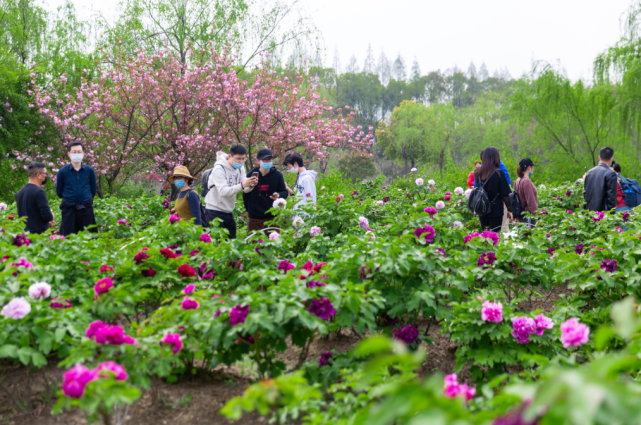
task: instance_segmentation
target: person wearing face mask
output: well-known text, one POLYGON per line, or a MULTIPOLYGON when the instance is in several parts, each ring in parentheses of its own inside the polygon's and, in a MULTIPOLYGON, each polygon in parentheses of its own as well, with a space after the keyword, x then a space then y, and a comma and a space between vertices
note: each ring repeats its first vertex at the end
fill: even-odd
POLYGON ((273 156, 271 150, 266 148, 258 149, 257 156, 257 166, 252 169, 247 175, 248 178, 253 175, 257 175, 257 185, 255 189, 248 193, 243 193, 243 199, 248 218, 247 232, 263 230, 267 227, 265 223, 273 219, 273 215, 266 212, 272 208, 275 200, 288 197, 288 192, 285 184, 283 175, 273 167, 273 156))
POLYGON ((56 192, 58 197, 63 199, 60 205, 61 215, 60 233, 64 236, 77 233, 90 226, 89 232, 97 232, 96 223, 93 207, 93 199, 97 192, 96 177, 93 167, 83 163, 84 155, 84 146, 79 142, 74 142, 68 145, 68 153, 71 163, 61 168, 57 173, 56 192))
POLYGON ((190 187, 193 183, 194 179, 187 168, 183 166, 178 166, 174 168, 172 175, 167 178, 168 182, 176 187, 179 191, 177 198, 175 202, 175 207, 170 211, 183 219, 188 221, 193 218, 196 225, 202 225, 203 221, 200 206, 200 198, 196 192, 190 187))
POLYGON ((520 203, 524 211, 526 211, 530 214, 513 217, 519 222, 526 224, 531 227, 534 227, 536 220, 532 218, 538 212, 538 193, 536 188, 531 179, 535 165, 530 158, 524 158, 519 163, 517 170, 518 178, 515 183, 515 191, 518 195, 520 203))
POLYGON ((26 231, 33 233, 44 233, 46 230, 55 225, 54 219, 54 215, 49 205, 46 193, 42 188, 46 183, 48 179, 46 167, 44 163, 34 162, 27 167, 29 180, 27 184, 18 191, 15 196, 19 217, 26 217, 25 227, 26 231))
POLYGON ((288 167, 288 172, 297 174, 297 178, 294 190, 287 188, 290 195, 296 194, 298 201, 293 208, 295 210, 309 203, 316 203, 317 199, 315 180, 318 173, 314 171, 305 169, 302 155, 297 152, 292 152, 286 156, 282 163, 288 167))
POLYGON ((237 230, 236 222, 233 213, 238 192, 250 192, 258 182, 258 177, 246 178, 244 164, 247 158, 247 149, 241 144, 235 144, 231 147, 229 155, 221 151, 217 153, 217 160, 212 169, 208 174, 208 191, 205 198, 206 210, 206 224, 211 225, 215 219, 219 219, 219 226, 228 230, 230 239, 235 239, 237 230))

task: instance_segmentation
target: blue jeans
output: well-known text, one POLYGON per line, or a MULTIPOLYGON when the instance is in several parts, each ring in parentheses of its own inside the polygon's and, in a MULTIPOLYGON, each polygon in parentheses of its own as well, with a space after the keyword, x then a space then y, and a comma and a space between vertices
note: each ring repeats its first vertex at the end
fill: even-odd
POLYGON ((625 207, 616 208, 615 211, 616 212, 630 211, 633 209, 628 206, 623 206, 625 207))

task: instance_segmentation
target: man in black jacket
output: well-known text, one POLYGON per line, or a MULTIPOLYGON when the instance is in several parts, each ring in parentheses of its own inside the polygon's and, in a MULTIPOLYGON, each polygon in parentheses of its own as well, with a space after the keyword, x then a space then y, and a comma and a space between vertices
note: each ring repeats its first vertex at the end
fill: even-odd
POLYGON ((243 193, 243 199, 248 218, 247 232, 249 233, 255 230, 262 230, 266 228, 265 222, 272 220, 274 216, 266 212, 273 207, 275 201, 280 198, 287 198, 288 194, 283 175, 273 167, 273 160, 272 152, 266 148, 261 148, 257 154, 258 166, 254 168, 247 173, 247 178, 251 178, 254 174, 258 176, 258 183, 251 192, 243 193))
POLYGON ((617 206, 617 175, 611 168, 614 153, 612 148, 606 147, 600 150, 599 160, 599 164, 595 167, 587 172, 584 182, 584 209, 598 212, 609 211, 617 206))
POLYGON ((48 179, 46 167, 44 163, 34 162, 27 167, 29 179, 29 182, 18 191, 15 196, 19 217, 27 217, 26 222, 26 230, 32 233, 43 233, 48 229, 54 225, 54 216, 48 202, 47 196, 42 187, 48 179))

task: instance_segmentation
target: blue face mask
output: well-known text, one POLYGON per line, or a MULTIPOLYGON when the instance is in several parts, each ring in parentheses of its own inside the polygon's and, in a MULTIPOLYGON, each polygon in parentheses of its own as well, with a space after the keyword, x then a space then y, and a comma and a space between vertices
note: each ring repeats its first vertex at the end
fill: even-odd
POLYGON ((234 161, 233 163, 232 161, 232 167, 236 169, 239 169, 243 167, 243 164, 242 163, 238 163, 234 161))
POLYGON ((176 180, 175 182, 174 180, 174 184, 178 189, 182 189, 185 185, 185 181, 183 180, 176 180))
POLYGON ((266 169, 264 170, 269 170, 273 165, 273 163, 271 162, 267 163, 263 163, 261 162, 260 164, 261 168, 266 169))
POLYGON ((529 172, 529 177, 533 176, 532 175, 532 172, 529 172))

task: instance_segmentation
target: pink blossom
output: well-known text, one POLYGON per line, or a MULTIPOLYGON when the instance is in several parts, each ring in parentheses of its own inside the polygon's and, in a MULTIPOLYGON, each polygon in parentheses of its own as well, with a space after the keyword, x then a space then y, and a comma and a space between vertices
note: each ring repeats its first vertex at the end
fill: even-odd
POLYGON ((182 293, 186 294, 190 294, 196 289, 196 285, 194 284, 189 284, 191 285, 187 285, 183 290, 182 293))
POLYGON ((230 325, 235 326, 238 324, 245 323, 246 319, 249 312, 249 306, 237 305, 231 309, 229 316, 230 316, 230 325))
POLYGON ((432 179, 431 178, 428 182, 429 185, 433 186, 435 185, 435 181, 432 179))
POLYGON ((88 383, 94 380, 98 377, 98 372, 94 370, 91 370, 80 364, 76 364, 73 368, 66 372, 63 377, 63 384, 62 386, 64 394, 69 397, 79 399, 84 395, 85 388, 88 383))
POLYGON ((411 168, 411 170, 409 171, 413 172, 417 172, 417 168, 411 168))
POLYGON ((463 191, 462 187, 456 187, 454 190, 455 193, 459 195, 465 194, 464 193, 464 189, 463 191))
POLYGON ((513 330, 511 334, 516 339, 518 344, 525 344, 529 342, 529 335, 536 332, 536 325, 534 319, 527 317, 512 317, 511 319, 513 326, 513 330))
POLYGON ((433 216, 437 214, 438 214, 438 210, 436 208, 430 207, 428 207, 424 209, 424 212, 430 214, 428 215, 433 216))
POLYGON ((580 323, 577 318, 571 318, 560 324, 561 336, 561 342, 566 349, 572 346, 578 347, 580 345, 587 343, 589 339, 590 329, 587 325, 580 323))
POLYGON ((415 180, 415 184, 419 186, 422 186, 424 184, 424 180, 421 178, 419 178, 415 180))
POLYGON ((212 241, 211 236, 207 233, 203 233, 200 237, 200 241, 202 242, 209 243, 212 241))
POLYGON ((443 201, 438 201, 435 206, 436 206, 437 209, 441 209, 445 208, 445 205, 443 201))
POLYGON ((51 291, 51 287, 48 283, 44 282, 37 282, 30 286, 28 291, 31 298, 36 299, 49 298, 51 291))
POLYGON ((161 342, 161 346, 164 344, 173 346, 172 347, 172 351, 174 355, 181 351, 182 347, 183 349, 183 344, 181 340, 180 334, 168 334, 163 338, 161 342))
POLYGON ((199 303, 195 300, 191 299, 187 297, 184 297, 184 299, 182 302, 181 306, 183 310, 194 310, 199 308, 199 303))
POLYGON ((178 216, 174 214, 173 214, 169 217, 169 221, 171 225, 172 224, 175 222, 181 221, 181 217, 178 216))
POLYGON ((310 230, 310 236, 313 237, 314 237, 320 234, 321 232, 321 228, 316 226, 312 226, 312 227, 310 230))
POLYGON ((497 323, 501 322, 503 318, 502 313, 503 315, 503 307, 500 302, 496 302, 484 301, 482 305, 482 321, 489 321, 497 323))
POLYGON ((280 234, 276 232, 271 232, 269 236, 269 240, 273 240, 271 241, 278 239, 280 236, 280 234))
POLYGON ((548 330, 553 328, 554 324, 552 320, 544 315, 545 314, 541 313, 535 318, 536 334, 541 337, 544 333, 546 329, 548 330))
POLYGON ((108 361, 106 362, 100 363, 96 369, 99 373, 99 378, 108 378, 112 375, 104 372, 109 372, 113 373, 116 380, 125 381, 128 377, 128 373, 127 375, 125 368, 113 361, 108 361))
POLYGON ((113 281, 112 279, 107 277, 100 280, 95 284, 94 288, 96 295, 104 294, 109 292, 110 288, 113 287, 113 281))
POLYGON ((444 387, 443 392, 447 397, 452 398, 457 398, 460 394, 464 396, 466 401, 468 401, 475 396, 476 390, 474 387, 468 387, 467 384, 458 384, 457 376, 454 372, 453 374, 447 375, 444 379, 444 387))
POLYGON ((31 307, 28 301, 23 297, 17 297, 12 299, 9 303, 4 306, 0 312, 0 315, 10 319, 19 320, 23 319, 25 316, 31 312, 31 307))
POLYGON ((277 269, 280 271, 283 271, 286 275, 287 271, 294 269, 294 265, 292 264, 288 261, 286 260, 284 260, 280 262, 277 269))

